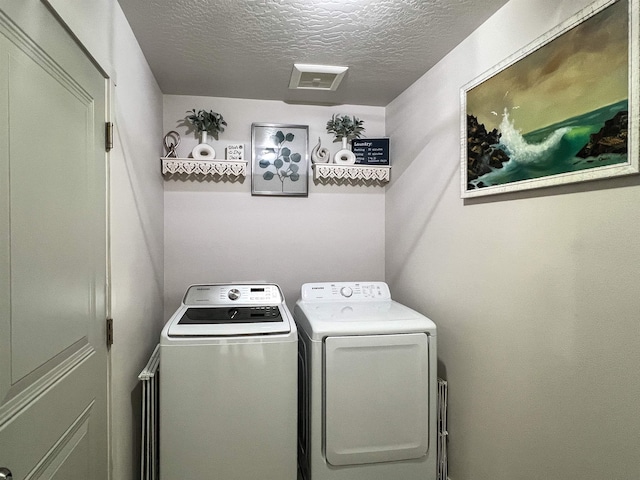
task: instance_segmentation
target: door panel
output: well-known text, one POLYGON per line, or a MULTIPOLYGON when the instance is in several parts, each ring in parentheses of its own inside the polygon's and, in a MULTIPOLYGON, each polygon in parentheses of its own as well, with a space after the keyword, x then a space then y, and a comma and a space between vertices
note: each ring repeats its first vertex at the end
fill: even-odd
POLYGON ((91 140, 73 132, 85 132, 93 117, 92 99, 57 73, 48 71, 28 57, 14 52, 10 54, 9 75, 10 98, 9 117, 12 125, 28 126, 26 128, 10 128, 10 187, 11 305, 12 382, 16 382, 72 345, 80 346, 86 343, 88 333, 85 319, 91 315, 93 291, 92 251, 89 232, 85 230, 84 219, 89 217, 91 205, 87 189, 90 181, 87 162, 77 160, 90 157, 91 140), (27 128, 34 121, 34 111, 55 112, 55 121, 47 122, 46 128, 27 128), (63 142, 64 148, 51 148, 63 142))
POLYGON ((360 336, 328 337, 325 341, 325 403, 324 407, 325 425, 325 452, 328 463, 337 466, 414 459, 426 455, 428 448, 429 377, 428 338, 426 334, 399 334, 360 336))
POLYGON ((0 466, 11 469, 14 479, 107 479, 108 462, 106 392, 107 388, 107 356, 104 331, 106 293, 106 166, 103 139, 105 115, 105 79, 41 4, 30 2, 10 5, 20 19, 29 18, 33 24, 16 24, 3 11, 0 1, 0 466), (30 33, 46 32, 47 40, 38 45, 23 29, 30 33))

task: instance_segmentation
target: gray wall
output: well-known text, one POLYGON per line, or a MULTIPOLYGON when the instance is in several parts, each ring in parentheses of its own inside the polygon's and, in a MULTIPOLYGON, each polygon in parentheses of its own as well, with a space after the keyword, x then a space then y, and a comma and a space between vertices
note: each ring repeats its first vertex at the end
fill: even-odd
MULTIPOLYGON (((251 182, 249 176, 242 182, 183 180, 170 179, 165 181, 165 317, 169 316, 175 311, 188 285, 195 283, 263 280, 279 283, 291 308, 299 296, 300 288, 303 282, 342 280, 382 280, 384 276, 384 188, 377 186, 346 186, 316 185, 310 178, 308 198, 251 196, 251 182)), ((189 109, 213 110, 222 114, 228 124, 218 141, 209 138, 218 158, 224 158, 225 145, 232 143, 244 143, 246 159, 251 157, 251 123, 256 122, 283 123, 308 125, 310 148, 320 139, 333 154, 342 148, 326 131, 326 123, 334 113, 355 115, 365 121, 366 134, 372 137, 384 135, 384 107, 342 105, 335 107, 287 104, 283 102, 222 98, 164 95, 164 130, 177 130, 183 138, 177 153, 185 158, 197 143, 194 133, 187 134, 185 127, 180 125, 189 109)))
POLYGON ((162 125, 162 95, 122 13, 116 4, 114 44, 115 57, 113 61, 117 74, 114 98, 115 147, 111 157, 111 271, 112 277, 111 302, 114 321, 114 344, 111 350, 111 375, 113 479, 123 480, 139 478, 141 386, 137 376, 145 365, 158 340, 163 323, 164 264, 163 259, 164 244, 163 191, 162 179, 158 172, 158 156, 161 151, 162 125))
POLYGON ((392 138, 393 180, 386 193, 386 277, 396 298, 430 316, 438 326, 440 375, 449 381, 450 476, 452 480, 640 479, 639 447, 640 339, 638 286, 640 279, 639 177, 635 176, 462 201, 460 197, 460 88, 591 2, 584 0, 513 0, 387 107, 386 133, 392 138))

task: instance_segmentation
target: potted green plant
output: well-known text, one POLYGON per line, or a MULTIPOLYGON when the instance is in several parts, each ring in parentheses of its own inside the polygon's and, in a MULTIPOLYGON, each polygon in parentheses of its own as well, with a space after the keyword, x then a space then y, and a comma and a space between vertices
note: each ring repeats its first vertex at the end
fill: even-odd
POLYGON ((359 138, 366 129, 363 127, 364 121, 359 119, 355 116, 341 115, 334 114, 331 119, 327 123, 327 132, 335 135, 334 142, 338 142, 344 139, 351 140, 355 138, 359 138))
POLYGON ((224 128, 227 124, 222 115, 214 111, 198 110, 193 109, 186 112, 189 114, 186 119, 195 129, 199 133, 200 139, 200 143, 192 150, 192 156, 197 159, 211 159, 215 158, 215 151, 207 142, 207 134, 211 134, 217 141, 219 133, 223 132, 224 128))
MULTIPOLYGON (((224 131, 224 126, 228 126, 222 115, 214 111, 198 110, 193 109, 186 112, 189 114, 186 118, 194 127, 199 133, 210 133, 217 141, 219 133, 224 131)), ((202 141, 201 143, 206 143, 206 141, 202 141)))
POLYGON ((327 132, 335 135, 334 142, 342 141, 342 149, 335 154, 334 158, 334 162, 338 164, 344 164, 346 165, 355 163, 355 155, 348 147, 347 142, 355 138, 360 138, 365 129, 363 126, 364 121, 359 119, 355 116, 342 115, 334 114, 326 124, 327 132))

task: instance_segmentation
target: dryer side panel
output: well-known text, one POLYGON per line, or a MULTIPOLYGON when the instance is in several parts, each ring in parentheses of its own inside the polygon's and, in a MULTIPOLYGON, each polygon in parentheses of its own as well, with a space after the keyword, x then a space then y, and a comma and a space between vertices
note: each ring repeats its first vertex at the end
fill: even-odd
POLYGON ((416 459, 426 455, 429 447, 429 348, 428 335, 421 333, 410 334, 328 337, 325 341, 325 354, 324 377, 325 391, 324 414, 326 459, 331 465, 339 466, 416 459))

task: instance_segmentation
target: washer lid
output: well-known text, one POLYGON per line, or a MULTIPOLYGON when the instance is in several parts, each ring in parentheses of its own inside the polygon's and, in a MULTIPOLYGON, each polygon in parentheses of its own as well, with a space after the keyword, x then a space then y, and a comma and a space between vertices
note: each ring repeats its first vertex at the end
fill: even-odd
POLYGON ((168 322, 162 334, 168 337, 210 337, 243 336, 273 334, 287 334, 296 330, 280 289, 276 284, 262 283, 233 283, 229 284, 209 284, 191 285, 186 292, 181 305, 168 322))
POLYGON ((285 305, 240 306, 216 307, 191 307, 184 305, 172 316, 166 333, 170 337, 234 336, 243 335, 260 335, 274 333, 290 333, 291 327, 285 305))
POLYGON ((208 308, 197 307, 187 308, 185 312, 178 322, 181 325, 218 325, 227 324, 250 323, 283 322, 278 306, 248 306, 242 307, 230 307, 208 308))
POLYGON ((258 335, 288 333, 292 330, 286 314, 280 308, 287 308, 283 306, 240 306, 218 307, 190 307, 184 306, 174 314, 167 331, 168 337, 224 336, 258 335))

